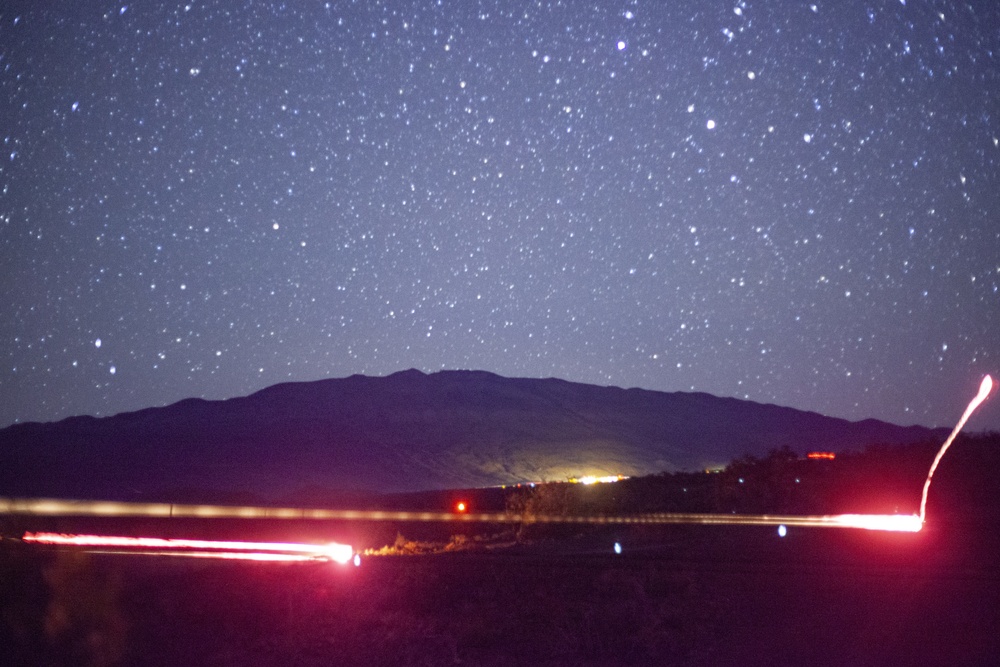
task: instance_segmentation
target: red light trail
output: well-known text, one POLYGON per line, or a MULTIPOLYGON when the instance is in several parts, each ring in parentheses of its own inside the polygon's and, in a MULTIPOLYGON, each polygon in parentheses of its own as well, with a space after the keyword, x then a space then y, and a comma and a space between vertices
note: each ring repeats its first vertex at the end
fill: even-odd
POLYGON ((115 550, 134 550, 165 555, 180 555, 196 557, 278 561, 327 560, 343 564, 349 562, 354 556, 353 549, 348 545, 335 543, 319 544, 228 541, 93 535, 77 535, 41 532, 37 533, 27 532, 22 538, 23 542, 59 546, 75 546, 115 550))

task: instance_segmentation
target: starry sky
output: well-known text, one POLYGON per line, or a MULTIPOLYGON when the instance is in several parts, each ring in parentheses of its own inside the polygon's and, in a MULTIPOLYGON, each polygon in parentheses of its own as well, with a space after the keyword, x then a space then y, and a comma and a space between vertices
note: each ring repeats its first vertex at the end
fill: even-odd
MULTIPOLYGON (((700 391, 811 410, 838 417, 952 426, 986 374, 1000 371, 1000 3, 912 0, 636 1, 516 0, 93 2, 0 4, 0 424, 122 412, 197 397, 241 396, 276 383, 405 370, 465 369, 669 391, 700 391)), ((969 422, 973 430, 1000 429, 1000 399, 969 422)))

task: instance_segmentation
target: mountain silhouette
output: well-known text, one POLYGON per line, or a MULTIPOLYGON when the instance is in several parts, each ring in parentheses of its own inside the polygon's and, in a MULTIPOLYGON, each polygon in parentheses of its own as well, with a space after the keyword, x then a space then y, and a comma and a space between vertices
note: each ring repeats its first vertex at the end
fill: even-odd
POLYGON ((187 399, 171 405, 102 418, 74 417, 57 422, 17 424, 0 430, 0 495, 105 498, 163 497, 182 489, 273 498, 307 488, 390 492, 473 487, 562 479, 589 474, 644 474, 721 466, 744 454, 762 455, 784 445, 801 454, 811 450, 843 451, 877 443, 898 444, 944 439, 947 430, 898 426, 874 420, 853 422, 789 408, 705 394, 602 387, 553 379, 506 378, 482 371, 445 371, 429 374, 410 369, 384 377, 361 376, 275 385, 245 397, 214 401, 187 399))

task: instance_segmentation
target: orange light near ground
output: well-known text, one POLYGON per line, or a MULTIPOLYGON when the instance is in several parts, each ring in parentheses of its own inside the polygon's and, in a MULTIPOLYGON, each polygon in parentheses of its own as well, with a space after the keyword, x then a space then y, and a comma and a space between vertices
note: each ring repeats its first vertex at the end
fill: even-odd
POLYGON ((813 460, 835 460, 835 453, 831 452, 811 452, 807 454, 807 458, 813 460))
POLYGON ((464 513, 468 511, 468 504, 464 501, 459 501, 455 507, 456 511, 460 513, 464 513))

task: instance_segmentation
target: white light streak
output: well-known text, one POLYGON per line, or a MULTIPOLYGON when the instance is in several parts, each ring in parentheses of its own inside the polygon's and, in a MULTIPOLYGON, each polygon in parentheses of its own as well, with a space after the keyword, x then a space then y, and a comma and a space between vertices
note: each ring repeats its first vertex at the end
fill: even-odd
POLYGON ((923 487, 919 515, 922 521, 926 518, 926 504, 929 490, 933 475, 940 461, 951 444, 975 409, 984 401, 992 390, 993 382, 991 376, 987 375, 982 380, 978 393, 968 405, 966 410, 947 439, 938 452, 930 468, 923 487))

